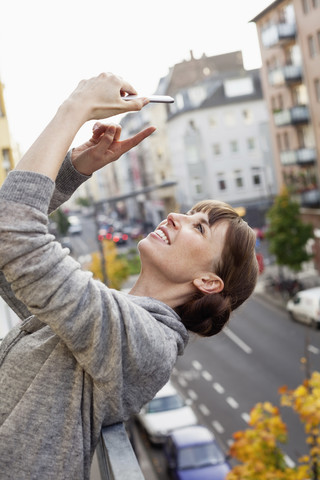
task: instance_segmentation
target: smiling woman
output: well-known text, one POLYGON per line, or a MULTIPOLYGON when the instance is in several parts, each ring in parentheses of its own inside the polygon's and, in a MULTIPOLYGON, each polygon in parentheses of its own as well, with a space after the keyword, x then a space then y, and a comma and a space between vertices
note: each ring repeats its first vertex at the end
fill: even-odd
POLYGON ((94 124, 91 140, 66 153, 77 131, 87 120, 104 118, 131 110, 140 110, 147 103, 146 99, 123 101, 123 94, 136 94, 135 89, 124 80, 111 74, 102 74, 97 77, 82 81, 61 106, 52 120, 6 180, 0 191, 0 293, 23 322, 11 330, 0 346, 0 405, 0 469, 4 478, 28 479, 45 477, 49 480, 64 478, 72 480, 89 479, 91 460, 99 438, 101 427, 126 420, 141 409, 169 379, 178 355, 182 355, 189 338, 188 330, 204 335, 212 335, 220 331, 230 315, 253 291, 258 271, 254 250, 255 234, 230 206, 222 203, 207 201, 196 205, 188 215, 171 213, 155 231, 139 242, 141 272, 136 283, 129 294, 110 289, 81 269, 79 265, 48 231, 48 214, 63 203, 92 173, 114 161, 153 132, 156 128, 150 127, 125 140, 120 141, 121 129, 118 125, 94 124), (28 444, 28 455, 23 455, 28 444))

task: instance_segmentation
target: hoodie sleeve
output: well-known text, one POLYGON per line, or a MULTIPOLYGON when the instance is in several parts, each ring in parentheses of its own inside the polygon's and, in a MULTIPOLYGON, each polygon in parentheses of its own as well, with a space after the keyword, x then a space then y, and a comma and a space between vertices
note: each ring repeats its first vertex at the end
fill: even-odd
POLYGON ((131 301, 128 296, 109 289, 102 283, 93 279, 92 274, 81 270, 79 264, 68 255, 48 232, 47 225, 47 212, 54 184, 48 177, 32 172, 12 171, 0 190, 0 267, 11 286, 14 294, 39 320, 47 324, 63 341, 82 367, 86 371, 98 382, 105 383, 110 381, 114 385, 124 383, 138 389, 137 382, 152 378, 152 385, 164 384, 170 374, 180 349, 180 354, 185 342, 181 335, 185 330, 178 316, 174 318, 173 325, 169 326, 155 319, 150 312, 131 301))
MULTIPOLYGON (((71 149, 66 156, 62 164, 57 177, 54 190, 51 199, 48 210, 48 214, 50 214, 68 200, 80 185, 90 178, 92 176, 86 176, 78 172, 73 166, 71 160, 71 149)), ((8 305, 18 316, 22 320, 30 316, 30 313, 27 307, 20 301, 16 297, 13 292, 10 284, 6 279, 2 271, 0 271, 0 294, 3 299, 8 305)))

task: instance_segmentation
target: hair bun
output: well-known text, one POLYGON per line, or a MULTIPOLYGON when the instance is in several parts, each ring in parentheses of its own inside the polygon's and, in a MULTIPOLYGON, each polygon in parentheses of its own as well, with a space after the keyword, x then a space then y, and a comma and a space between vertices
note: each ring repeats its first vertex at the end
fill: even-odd
POLYGON ((176 309, 177 313, 180 315, 182 322, 188 330, 203 336, 211 336, 220 332, 229 319, 231 312, 230 300, 228 296, 224 296, 219 293, 205 295, 199 292, 188 302, 176 309))

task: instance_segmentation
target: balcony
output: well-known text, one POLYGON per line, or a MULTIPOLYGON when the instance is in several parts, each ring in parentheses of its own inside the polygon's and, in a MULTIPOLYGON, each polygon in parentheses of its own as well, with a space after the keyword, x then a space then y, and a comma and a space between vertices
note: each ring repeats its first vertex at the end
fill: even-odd
POLYGON ((270 26, 261 32, 261 36, 262 44, 267 48, 272 47, 280 43, 284 43, 293 39, 296 37, 296 27, 295 23, 281 23, 275 24, 270 26))
POLYGON ((298 125, 302 124, 309 123, 310 118, 309 111, 308 107, 304 105, 298 105, 288 109, 283 110, 274 112, 274 117, 275 125, 279 127, 283 126, 292 125, 298 125))
POLYGON ((291 150, 280 152, 280 161, 282 165, 297 165, 301 166, 308 165, 316 163, 317 156, 315 148, 301 148, 296 150, 291 150))
POLYGON ((99 471, 101 480, 121 480, 125 479, 136 480, 144 480, 144 478, 123 424, 121 422, 102 429, 101 436, 96 451, 99 467, 99 471))
POLYGON ((275 86, 281 86, 285 84, 290 85, 294 83, 301 82, 302 80, 302 69, 301 65, 286 65, 283 67, 281 67, 274 70, 270 71, 268 76, 269 80, 269 84, 275 86))

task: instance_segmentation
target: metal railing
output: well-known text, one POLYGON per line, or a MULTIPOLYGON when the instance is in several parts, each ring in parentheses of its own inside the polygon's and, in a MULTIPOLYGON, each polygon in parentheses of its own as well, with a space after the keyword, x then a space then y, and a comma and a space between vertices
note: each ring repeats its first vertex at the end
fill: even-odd
POLYGON ((127 432, 123 423, 118 423, 102 429, 100 439, 96 451, 101 479, 104 480, 122 480, 126 479, 135 480, 145 480, 136 457, 130 441, 127 432))

